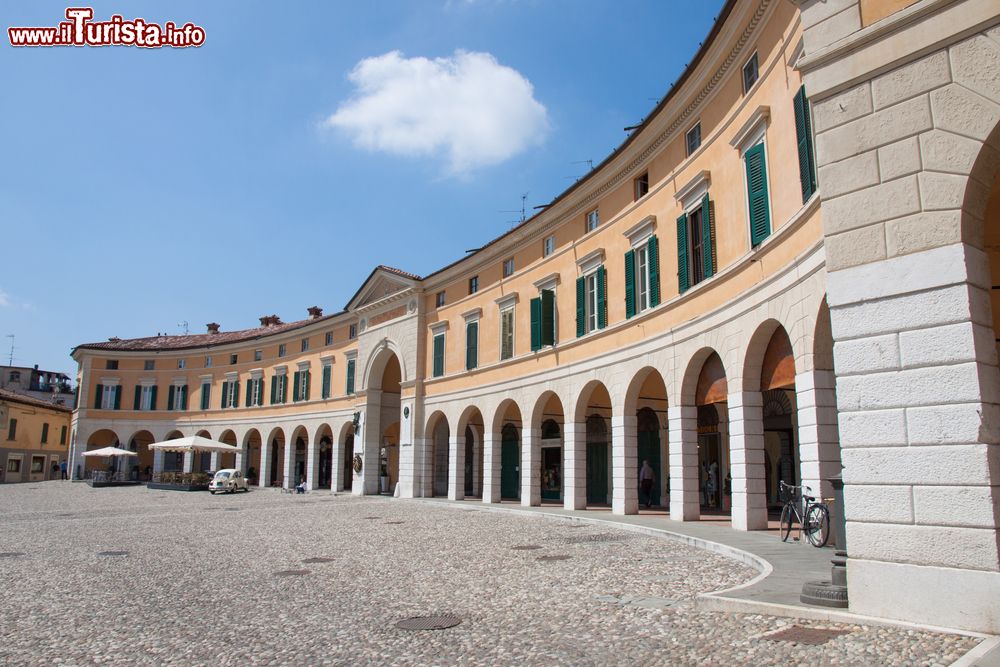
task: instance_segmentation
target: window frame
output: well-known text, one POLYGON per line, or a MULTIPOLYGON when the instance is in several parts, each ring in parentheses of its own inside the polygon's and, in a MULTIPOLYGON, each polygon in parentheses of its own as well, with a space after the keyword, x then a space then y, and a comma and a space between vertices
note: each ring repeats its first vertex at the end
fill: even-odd
POLYGON ((307 337, 301 339, 300 346, 300 352, 304 353, 310 351, 310 339, 307 337))
POLYGON ((649 193, 650 188, 649 179, 649 172, 647 171, 635 178, 633 182, 634 188, 634 201, 638 201, 649 193))
POLYGON ((281 343, 278 347, 278 357, 281 358, 287 355, 287 347, 285 343, 281 343))
POLYGON ((595 208, 587 213, 585 216, 585 233, 589 233, 597 229, 600 225, 599 208, 595 208))
POLYGON ((469 278, 468 291, 470 295, 474 294, 478 292, 478 275, 469 278))
POLYGON ((349 337, 348 335, 349 340, 353 340, 357 338, 357 324, 353 323, 349 325, 349 337))
POLYGON ((598 318, 599 314, 598 307, 598 275, 597 266, 595 268, 582 276, 584 280, 584 309, 585 335, 598 330, 598 318))
POLYGON ((155 360, 144 360, 144 371, 155 371, 155 360))
POLYGON ((254 361, 262 361, 263 357, 263 352, 261 349, 257 349, 255 350, 254 351, 254 361))
POLYGON ((510 305, 500 309, 500 338, 499 343, 500 347, 499 354, 499 359, 503 361, 514 358, 515 354, 516 330, 516 304, 510 304, 510 305), (504 327, 505 317, 509 314, 509 334, 505 336, 504 327), (505 342, 508 337, 510 342, 509 350, 509 354, 505 356, 505 342))
POLYGON ((555 235, 551 235, 543 239, 543 258, 554 254, 555 250, 555 235))
POLYGON ((232 353, 234 354, 230 354, 230 365, 237 365, 238 363, 238 353, 232 353))
POLYGON ((747 95, 753 88, 760 79, 759 60, 756 49, 749 58, 744 63, 741 69, 741 82, 743 95, 747 95), (747 83, 747 68, 753 63, 753 74, 754 78, 752 82, 747 83))
POLYGON ((435 308, 443 308, 446 304, 446 290, 440 290, 435 295, 435 308))
POLYGON ((325 339, 324 337, 325 346, 331 346, 333 343, 333 332, 331 331, 325 333, 325 339))
POLYGON ((507 278, 513 275, 515 271, 514 257, 510 257, 502 261, 502 274, 503 278, 507 278))
POLYGON ((693 124, 685 134, 685 139, 686 155, 689 157, 695 153, 702 146, 702 134, 700 120, 693 124), (692 134, 697 132, 697 143, 692 147, 692 134))

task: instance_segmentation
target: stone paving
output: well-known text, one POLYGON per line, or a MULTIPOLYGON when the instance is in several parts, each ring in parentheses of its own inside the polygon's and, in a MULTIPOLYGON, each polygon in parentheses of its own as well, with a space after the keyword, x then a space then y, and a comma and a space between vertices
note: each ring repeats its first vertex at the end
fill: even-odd
POLYGON ((947 665, 976 645, 978 639, 893 628, 799 622, 759 615, 696 611, 691 601, 698 593, 738 584, 756 575, 753 570, 732 560, 688 546, 610 527, 418 502, 314 493, 296 496, 266 490, 226 497, 121 487, 95 490, 81 484, 51 482, 0 487, 0 572, 4 600, 0 608, 0 664, 113 665, 117 664, 482 665, 559 664, 584 665, 660 664, 947 665), (767 639, 766 635, 796 625, 848 631, 818 646, 767 639), (456 615, 462 623, 446 630, 412 631, 395 628, 397 620, 434 614, 456 615))

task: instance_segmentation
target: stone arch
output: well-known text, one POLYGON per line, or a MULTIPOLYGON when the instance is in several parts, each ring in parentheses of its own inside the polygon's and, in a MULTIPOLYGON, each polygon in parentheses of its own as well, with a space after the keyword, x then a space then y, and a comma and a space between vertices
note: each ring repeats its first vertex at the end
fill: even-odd
MULTIPOLYGON (((218 463, 215 469, 220 469, 237 468, 237 452, 225 452, 218 455, 218 463)), ((240 445, 236 434, 233 429, 225 429, 219 434, 218 441, 236 447, 240 445)))
POLYGON ((667 387, 663 374, 654 367, 646 366, 635 372, 626 390, 623 411, 626 432, 625 445, 625 460, 633 463, 625 469, 626 512, 635 511, 643 504, 650 510, 653 506, 668 507, 669 497, 668 396, 667 387), (652 478, 642 472, 647 460, 652 471, 652 478), (638 492, 633 500, 632 494, 633 487, 638 492), (649 481, 642 482, 645 475, 649 481))
POLYGON ((300 424, 293 428, 287 444, 286 457, 289 472, 285 476, 288 484, 287 488, 291 488, 307 480, 309 449, 312 443, 309 432, 306 426, 300 424))
POLYGON ((355 447, 356 434, 353 421, 348 421, 341 424, 338 433, 335 450, 335 465, 334 470, 335 478, 334 482, 336 491, 352 491, 354 484, 353 460, 356 452, 355 447))
POLYGON ((262 444, 260 483, 263 486, 279 487, 284 485, 284 481, 287 477, 286 468, 286 449, 288 442, 284 429, 280 426, 275 426, 269 431, 268 435, 262 444))
POLYGON ((464 497, 481 497, 483 492, 484 468, 484 448, 485 422, 482 411, 475 405, 466 407, 455 421, 457 425, 456 434, 462 439, 459 444, 460 452, 462 477, 461 484, 464 497))
POLYGON ((436 409, 426 420, 425 436, 430 438, 428 479, 430 483, 424 488, 429 488, 431 496, 448 496, 449 490, 450 455, 450 431, 448 419, 444 412, 436 409))
POLYGON ((613 506, 617 490, 614 482, 612 454, 612 419, 620 414, 615 408, 615 403, 608 388, 602 381, 594 379, 587 382, 581 388, 573 405, 574 419, 582 445, 575 448, 575 453, 582 457, 582 462, 574 461, 574 469, 582 478, 574 484, 574 509, 595 506, 613 506), (597 426, 598 419, 602 424, 597 426))
POLYGON ((310 465, 315 472, 310 477, 310 489, 332 489, 334 477, 334 447, 333 428, 325 422, 318 425, 311 436, 310 442, 314 444, 310 456, 310 465))
POLYGON ((564 497, 563 481, 565 476, 565 468, 563 432, 566 422, 566 412, 562 401, 554 390, 545 390, 536 398, 531 412, 529 437, 530 447, 522 447, 521 469, 522 473, 522 489, 530 489, 530 494, 522 493, 522 504, 538 505, 544 500, 552 502, 562 502, 564 497))
POLYGON ((129 438, 127 448, 131 451, 136 452, 137 456, 134 460, 134 465, 138 467, 139 479, 147 481, 151 479, 154 463, 154 453, 147 447, 155 441, 153 434, 148 429, 140 429, 133 433, 129 438))
POLYGON ((517 402, 511 398, 505 398, 498 405, 492 416, 487 451, 484 455, 484 464, 490 479, 484 491, 484 502, 500 502, 504 500, 520 500, 522 493, 518 470, 520 463, 522 431, 523 423, 522 412, 517 402))
POLYGON ((362 387, 366 389, 375 388, 381 384, 386 365, 390 360, 394 354, 400 366, 400 377, 403 382, 411 379, 405 364, 405 357, 401 346, 390 338, 384 338, 374 347, 365 361, 362 387))
POLYGON ((693 354, 686 365, 680 388, 680 397, 683 405, 693 405, 697 403, 699 385, 706 363, 712 360, 722 368, 722 375, 728 379, 730 375, 721 355, 712 347, 703 347, 693 354))
MULTIPOLYGON (((87 438, 85 451, 93 450, 111 446, 120 447, 123 445, 117 432, 111 428, 101 428, 92 432, 87 438)), ((102 457, 83 457, 83 469, 85 477, 89 477, 92 471, 107 469, 108 465, 108 461, 102 457)))
POLYGON ((264 441, 258 428, 249 428, 243 436, 241 445, 243 462, 243 470, 251 484, 258 484, 261 478, 260 474, 261 470, 261 457, 264 450, 264 441))

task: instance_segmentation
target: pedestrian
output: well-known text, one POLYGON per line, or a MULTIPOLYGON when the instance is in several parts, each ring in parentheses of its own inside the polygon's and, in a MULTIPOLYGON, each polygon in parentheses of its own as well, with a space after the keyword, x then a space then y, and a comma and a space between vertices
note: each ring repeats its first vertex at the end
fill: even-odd
POLYGON ((305 494, 305 476, 300 476, 300 480, 298 485, 295 488, 297 494, 305 494))
POLYGON ((652 503, 653 487, 656 478, 655 473, 648 460, 643 460, 643 464, 639 474, 641 494, 645 496, 646 502, 646 509, 650 508, 652 503))
POLYGON ((58 463, 53 459, 50 470, 51 472, 51 479, 55 480, 60 469, 58 463))
POLYGON ((59 465, 61 474, 61 480, 68 480, 67 469, 67 464, 65 460, 62 460, 59 465))

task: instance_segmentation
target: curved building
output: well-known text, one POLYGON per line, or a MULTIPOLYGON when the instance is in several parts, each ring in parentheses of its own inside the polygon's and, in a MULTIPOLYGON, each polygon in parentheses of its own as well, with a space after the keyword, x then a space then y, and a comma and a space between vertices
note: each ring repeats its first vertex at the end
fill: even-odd
POLYGON ((647 118, 613 154, 532 218, 453 264, 422 277, 379 265, 341 312, 285 323, 271 315, 249 330, 118 340, 77 346, 80 394, 72 431, 74 469, 83 467, 82 451, 117 442, 138 452, 140 468, 197 470, 229 465, 252 468, 261 486, 294 485, 302 477, 312 489, 563 505, 569 510, 604 505, 623 515, 651 504, 686 522, 707 514, 730 515, 734 530, 764 529, 781 481, 807 485, 825 496, 844 467, 851 608, 861 613, 1000 633, 1000 560, 998 556, 1000 387, 992 299, 1000 223, 1000 12, 990 0, 730 0, 688 68, 647 118), (155 458, 145 447, 152 441, 199 433, 240 447, 233 460, 155 458), (639 489, 643 461, 655 471, 651 490, 639 489))

